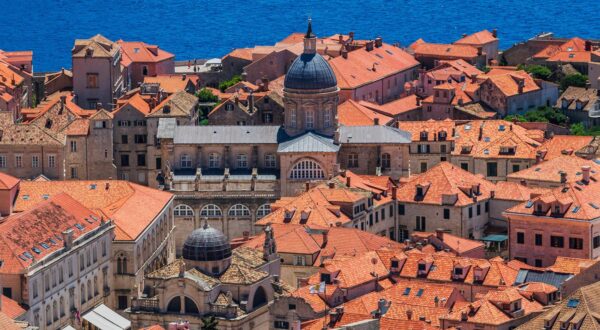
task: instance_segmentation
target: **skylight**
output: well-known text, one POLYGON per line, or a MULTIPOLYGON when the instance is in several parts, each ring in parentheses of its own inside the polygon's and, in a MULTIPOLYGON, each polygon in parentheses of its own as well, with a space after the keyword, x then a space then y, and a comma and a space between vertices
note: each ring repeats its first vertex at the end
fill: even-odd
POLYGON ((499 125, 499 131, 504 131, 505 129, 505 125, 499 125))
POLYGON ((33 247, 32 250, 33 251, 37 254, 40 254, 41 252, 41 250, 39 248, 35 247, 33 247))
POLYGON ((408 296, 410 293, 411 289, 412 288, 409 287, 405 288, 405 289, 403 293, 404 296, 408 296))
POLYGON ((579 299, 572 298, 568 300, 567 307, 572 308, 576 308, 578 305, 580 301, 579 300, 579 299))
POLYGON ((45 249, 49 249, 50 247, 49 245, 43 242, 39 244, 45 249))
POLYGON ((80 230, 83 230, 84 229, 83 225, 82 225, 78 223, 74 225, 76 226, 75 227, 80 230))
POLYGON ((589 205, 595 209, 600 209, 600 207, 599 207, 595 204, 592 202, 590 202, 589 205))
POLYGON ((23 195, 22 198, 24 200, 29 200, 29 195, 23 195))
POLYGON ((424 291, 424 289, 419 289, 416 295, 417 297, 421 297, 424 291))
POLYGON ((526 208, 531 208, 533 205, 533 201, 529 200, 528 202, 527 200, 526 208))
POLYGON ((28 258, 31 259, 33 258, 33 255, 29 252, 24 252, 23 255, 28 258))
POLYGON ((490 138, 488 137, 484 137, 484 142, 490 142, 490 138))
POLYGON ((576 213, 580 210, 580 206, 575 206, 572 211, 572 213, 576 213))

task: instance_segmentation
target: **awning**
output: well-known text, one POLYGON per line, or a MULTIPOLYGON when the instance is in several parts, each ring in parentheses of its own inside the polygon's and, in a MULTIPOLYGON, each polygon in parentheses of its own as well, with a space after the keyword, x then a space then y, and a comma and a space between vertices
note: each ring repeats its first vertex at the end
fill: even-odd
POLYGON ((131 322, 109 308, 103 304, 101 304, 94 308, 94 309, 83 315, 83 319, 94 325, 96 327, 102 330, 124 330, 131 329, 131 322))
POLYGON ((491 234, 493 235, 489 235, 480 239, 481 241, 496 242, 502 242, 507 240, 508 238, 508 236, 507 235, 497 234, 491 234))
POLYGON ((62 328, 62 330, 76 330, 76 329, 69 325, 65 326, 67 327, 62 328))

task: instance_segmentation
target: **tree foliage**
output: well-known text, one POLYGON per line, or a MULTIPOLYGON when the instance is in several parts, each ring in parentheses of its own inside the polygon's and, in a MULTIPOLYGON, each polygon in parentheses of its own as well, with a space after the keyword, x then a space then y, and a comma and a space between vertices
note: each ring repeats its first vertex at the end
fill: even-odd
POLYGON ((563 91, 567 89, 567 88, 571 86, 578 87, 585 87, 587 83, 588 77, 579 73, 574 73, 576 74, 570 74, 563 77, 560 82, 560 86, 563 91))
POLYGON ((217 330, 218 320, 216 320, 215 316, 209 316, 201 319, 202 323, 201 328, 203 330, 217 330))
POLYGON ((235 75, 230 79, 219 84, 219 89, 221 92, 225 92, 226 89, 236 84, 242 80, 240 75, 235 75))
POLYGON ((545 80, 550 80, 552 73, 552 72, 548 67, 540 65, 529 65, 527 66, 520 66, 520 68, 530 74, 535 78, 545 80))
POLYGON ((533 111, 529 111, 522 115, 509 115, 504 119, 510 121, 515 120, 519 122, 547 122, 558 125, 565 125, 568 121, 568 117, 561 112, 556 110, 551 107, 539 107, 533 111))
POLYGON ((196 93, 197 98, 198 96, 199 102, 218 102, 219 99, 218 96, 214 95, 211 90, 210 90, 206 88, 203 88, 196 93))
POLYGON ((588 129, 581 123, 577 123, 572 125, 571 124, 570 131, 572 135, 585 136, 600 136, 600 126, 595 126, 588 129))

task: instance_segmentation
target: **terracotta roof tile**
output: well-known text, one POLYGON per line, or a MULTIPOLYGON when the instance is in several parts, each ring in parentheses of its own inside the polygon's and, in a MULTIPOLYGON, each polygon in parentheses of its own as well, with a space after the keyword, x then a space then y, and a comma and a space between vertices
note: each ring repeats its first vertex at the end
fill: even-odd
POLYGON ((459 44, 474 45, 482 46, 484 45, 498 40, 490 31, 486 30, 481 31, 477 32, 464 37, 456 41, 455 40, 455 44, 459 44))
POLYGON ((477 57, 478 52, 476 48, 472 46, 468 45, 450 44, 439 44, 429 43, 423 42, 416 45, 413 48, 416 56, 437 56, 445 58, 452 58, 473 59, 477 57))
POLYGON ((572 154, 588 145, 592 142, 593 138, 592 136, 585 136, 563 135, 555 135, 550 139, 543 143, 538 149, 542 154, 544 160, 550 160, 559 156, 572 154))
POLYGON ((382 114, 393 117, 401 114, 419 109, 421 107, 418 103, 418 97, 414 94, 380 105, 365 101, 360 101, 359 104, 382 114))
POLYGON ((124 66, 128 66, 132 63, 157 63, 174 59, 175 55, 165 51, 154 45, 150 45, 143 42, 126 42, 122 40, 117 41, 121 48, 122 57, 121 61, 124 66))
POLYGON ((185 91, 190 86, 196 86, 198 82, 198 77, 191 75, 187 75, 184 79, 184 76, 180 74, 165 74, 163 75, 159 75, 152 77, 148 76, 144 77, 144 83, 158 83, 163 91, 169 94, 172 94, 181 91, 185 91))
POLYGON ((17 302, 1 294, 0 295, 0 301, 1 299, 0 306, 0 311, 12 319, 16 319, 26 313, 26 310, 21 307, 17 302))
MULTIPOLYGON (((576 156, 568 156, 562 155, 547 161, 544 161, 531 167, 508 175, 506 179, 515 180, 524 180, 542 182, 561 183, 561 171, 567 173, 567 182, 574 182, 582 180, 582 166, 589 166, 591 170, 590 176, 596 176, 596 173, 600 173, 600 169, 600 165, 593 161, 580 158, 576 156)), ((600 174, 599 174, 597 179, 600 179, 600 174)))
POLYGON ((392 121, 392 117, 374 111, 351 99, 349 99, 338 106, 338 119, 340 124, 346 126, 368 126, 374 124, 375 119, 379 120, 379 125, 385 125, 392 121))
POLYGON ((20 183, 20 179, 17 178, 3 172, 0 172, 0 190, 9 190, 16 186, 16 185, 20 183))

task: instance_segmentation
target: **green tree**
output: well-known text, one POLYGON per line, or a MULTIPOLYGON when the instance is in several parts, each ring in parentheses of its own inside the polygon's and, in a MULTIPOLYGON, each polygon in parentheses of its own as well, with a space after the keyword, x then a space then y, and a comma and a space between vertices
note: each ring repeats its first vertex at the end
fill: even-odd
POLYGON ((201 328, 203 330, 217 330, 217 328, 218 322, 214 316, 208 316, 210 317, 205 317, 201 319, 202 323, 201 328))
POLYGON ((222 93, 223 92, 228 88, 236 84, 242 80, 240 75, 235 75, 230 79, 219 84, 219 89, 222 93))
POLYGON ((529 66, 525 66, 524 69, 527 73, 529 73, 535 78, 541 79, 544 80, 549 80, 552 74, 552 71, 547 67, 540 65, 531 65, 529 66))
POLYGON ((203 88, 196 93, 197 98, 198 96, 199 102, 218 102, 219 99, 218 96, 214 95, 211 90, 210 90, 206 88, 203 88))
POLYGON ((505 120, 508 121, 526 122, 527 120, 521 115, 509 115, 505 117, 505 120))
POLYGON ((568 117, 562 113, 550 107, 543 106, 545 107, 539 107, 535 110, 529 111, 522 115, 510 115, 504 118, 509 121, 515 120, 521 122, 549 122, 553 124, 560 125, 565 125, 568 121, 568 117))
POLYGON ((567 75, 562 78, 560 82, 560 86, 563 91, 567 89, 567 88, 571 86, 578 87, 585 87, 587 83, 588 77, 579 73, 577 73, 573 74, 567 75))
POLYGON ((586 133, 587 133, 585 128, 582 123, 576 123, 572 125, 571 124, 570 130, 571 134, 580 136, 587 135, 586 133))

